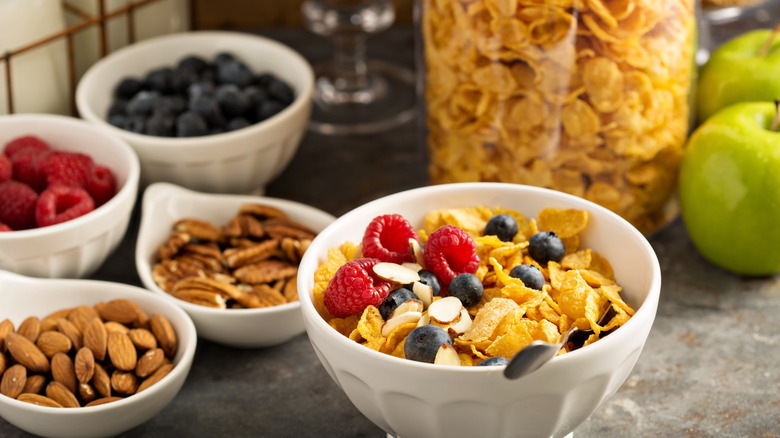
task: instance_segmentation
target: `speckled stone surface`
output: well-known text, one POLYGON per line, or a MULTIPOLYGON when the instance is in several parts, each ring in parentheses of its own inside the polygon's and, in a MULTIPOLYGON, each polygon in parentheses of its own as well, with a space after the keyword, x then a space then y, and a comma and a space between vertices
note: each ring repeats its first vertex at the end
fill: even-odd
MULTIPOLYGON (((780 435, 780 277, 746 279, 718 269, 701 258, 692 245, 679 218, 649 238, 662 265, 663 284, 657 318, 639 362, 618 392, 573 433, 576 438, 643 437, 775 437, 780 435)), ((121 437, 363 437, 380 438, 386 435, 359 413, 321 367, 305 334, 283 345, 260 350, 236 350, 200 340, 190 375, 180 393, 165 410, 143 425, 125 433, 121 437)), ((376 197, 426 184, 425 161, 416 124, 411 123, 383 134, 355 137, 325 137, 308 133, 290 167, 266 189, 268 195, 301 201, 338 215, 376 197)), ((136 208, 127 238, 94 278, 140 285, 134 269, 133 254, 139 214, 136 208)), ((368 53, 394 61, 413 65, 413 32, 402 28, 372 38, 368 53)), ((310 61, 328 57, 328 43, 301 30, 284 30, 269 34, 299 49, 310 61)), ((29 436, 0 418, 0 437, 16 438, 29 436)))

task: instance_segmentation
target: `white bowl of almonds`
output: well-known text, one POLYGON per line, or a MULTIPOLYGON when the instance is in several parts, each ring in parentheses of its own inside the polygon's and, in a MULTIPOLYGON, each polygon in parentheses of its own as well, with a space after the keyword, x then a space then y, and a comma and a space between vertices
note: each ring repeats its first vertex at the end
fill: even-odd
POLYGON ((393 437, 559 437, 569 434, 621 386, 638 360, 654 320, 660 293, 660 266, 652 248, 640 232, 619 216, 587 200, 546 189, 503 183, 466 183, 429 186, 387 196, 349 211, 317 236, 302 259, 297 280, 307 334, 324 368, 365 416, 393 437), (523 377, 509 372, 514 367, 506 361, 533 341, 552 343, 574 326, 587 336, 565 344, 550 361, 523 377))
POLYGON ((239 348, 260 348, 281 344, 304 332, 297 293, 296 278, 299 261, 314 236, 334 220, 333 216, 315 208, 287 200, 259 196, 201 193, 168 183, 153 183, 143 193, 142 214, 136 248, 136 264, 139 275, 145 287, 182 307, 193 319, 200 337, 224 345, 239 348))
POLYGON ((94 280, 54 279, 36 279, 0 270, 0 337, 0 417, 28 433, 50 437, 93 437, 118 435, 151 419, 170 403, 180 390, 190 370, 197 342, 195 328, 190 318, 178 307, 138 287, 94 280))

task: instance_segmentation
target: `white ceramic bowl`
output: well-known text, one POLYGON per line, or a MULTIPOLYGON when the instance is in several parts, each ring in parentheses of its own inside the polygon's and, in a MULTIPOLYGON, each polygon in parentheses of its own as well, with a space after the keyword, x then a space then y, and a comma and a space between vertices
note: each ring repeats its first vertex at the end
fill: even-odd
POLYGON ((175 222, 186 217, 202 219, 223 226, 235 215, 240 205, 248 202, 265 204, 281 209, 293 220, 307 226, 315 231, 322 230, 335 219, 332 215, 309 206, 286 200, 257 196, 201 193, 167 183, 155 183, 148 187, 143 194, 141 223, 136 248, 136 266, 141 280, 146 288, 179 305, 191 316, 197 328, 199 337, 224 345, 239 348, 257 348, 274 346, 283 343, 304 332, 299 302, 293 302, 267 308, 249 309, 216 309, 183 301, 168 294, 155 283, 152 277, 152 269, 155 263, 158 246, 166 241, 175 222))
POLYGON ((199 31, 173 34, 144 40, 114 52, 94 64, 79 81, 76 93, 76 104, 81 117, 109 131, 134 147, 140 159, 142 171, 142 186, 155 182, 170 182, 199 191, 235 193, 261 193, 267 183, 279 175, 292 159, 305 132, 311 110, 311 97, 314 80, 313 70, 304 58, 290 48, 270 39, 240 32, 199 31), (180 138, 165 138, 133 133, 110 125, 106 119, 114 88, 123 77, 130 76, 143 77, 148 71, 165 66, 172 66, 187 55, 199 55, 210 58, 222 51, 231 52, 247 64, 255 73, 270 72, 289 83, 296 95, 295 101, 281 112, 266 120, 236 131, 200 137, 180 138))
POLYGON ((138 191, 140 169, 138 159, 133 149, 122 140, 82 120, 64 116, 37 114, 0 115, 0 146, 21 135, 33 134, 48 142, 52 148, 89 154, 96 163, 109 167, 114 173, 117 180, 117 192, 113 198, 90 213, 69 221, 51 226, 33 229, 0 233, 0 268, 21 274, 38 277, 87 277, 99 268, 105 260, 118 246, 126 232, 138 191))
POLYGON ((33 315, 42 317, 56 310, 84 304, 89 305, 118 298, 128 298, 134 300, 147 314, 160 313, 169 320, 177 336, 178 346, 173 361, 174 367, 167 376, 141 393, 129 397, 123 400, 88 408, 56 408, 44 407, 18 401, 5 396, 0 396, 0 416, 8 422, 29 433, 50 437, 91 437, 114 436, 131 429, 147 421, 156 415, 174 399, 185 381, 191 367, 197 343, 195 328, 190 318, 178 307, 139 287, 102 281, 71 279, 40 279, 22 276, 0 270, 0 288, 4 293, 0 294, 0 320, 8 318, 17 326, 27 317, 33 315))
POLYGON ((654 252, 644 237, 623 219, 603 208, 579 198, 545 189, 500 183, 463 183, 414 189, 375 200, 344 215, 317 236, 299 265, 298 286, 307 333, 317 355, 328 372, 362 413, 389 434, 406 438, 421 437, 559 437, 568 434, 621 386, 639 357, 655 317, 660 290, 660 268, 654 252), (503 367, 459 367, 428 364, 398 358, 371 350, 350 340, 330 327, 316 311, 312 301, 313 274, 318 264, 327 259, 327 250, 349 240, 358 243, 366 226, 375 216, 397 212, 421 228, 424 213, 436 209, 479 205, 514 208, 533 218, 544 207, 587 209, 591 213, 588 227, 581 235, 583 245, 598 251, 612 263, 618 282, 624 287, 623 297, 638 311, 627 323, 605 338, 589 346, 555 358, 533 373, 516 380, 508 380, 503 375, 503 367))

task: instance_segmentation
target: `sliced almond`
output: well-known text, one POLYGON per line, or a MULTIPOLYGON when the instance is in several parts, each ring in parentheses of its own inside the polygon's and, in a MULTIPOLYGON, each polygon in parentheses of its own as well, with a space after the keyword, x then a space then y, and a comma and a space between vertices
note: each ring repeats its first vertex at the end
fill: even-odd
POLYGON ((108 335, 107 323, 104 324, 98 317, 89 322, 85 329, 83 337, 83 346, 92 351, 93 357, 99 361, 104 360, 106 355, 108 335))
POLYGON ((152 314, 150 317, 150 329, 157 339, 159 345, 163 350, 167 357, 172 358, 176 352, 177 346, 177 338, 172 326, 166 317, 160 314, 152 314))
POLYGON ((74 370, 77 380, 81 383, 89 383, 93 378, 95 370, 95 359, 92 350, 86 347, 82 347, 75 355, 74 364, 74 370))
POLYGON ((48 358, 44 354, 34 343, 27 338, 17 333, 8 333, 5 338, 5 342, 9 352, 13 359, 27 368, 31 372, 37 374, 44 374, 49 372, 50 366, 48 358))
MULTIPOLYGON (((58 353, 52 357, 51 364, 51 369, 52 379, 64 385, 74 394, 77 390, 77 380, 75 372, 73 360, 65 353, 58 353)), ((64 405, 61 401, 55 398, 59 402, 64 405)))
POLYGON ((421 269, 425 269, 426 264, 423 252, 419 242, 415 239, 411 238, 409 240, 410 247, 410 251, 416 262, 421 268, 421 269))
POLYGON ((433 299, 433 292, 432 288, 428 285, 424 284, 419 281, 412 282, 412 290, 415 295, 420 299, 426 308, 432 303, 433 299))
POLYGON ((390 318, 382 325, 381 332, 382 336, 387 337, 397 328, 404 324, 409 323, 417 323, 420 319, 422 315, 422 312, 416 311, 407 311, 395 316, 390 318))
POLYGON ((135 371, 137 376, 143 379, 151 375, 165 363, 165 354, 161 348, 154 348, 143 354, 139 359, 135 371))
POLYGON ((458 335, 462 334, 471 327, 472 321, 471 317, 467 309, 463 308, 461 311, 461 316, 458 322, 449 326, 447 329, 450 334, 458 335))
POLYGON ((17 398, 22 393, 27 381, 27 370, 22 364, 17 364, 8 368, 5 373, 4 372, 0 381, 0 394, 13 398, 17 398))
POLYGON ((112 365, 118 369, 124 371, 131 371, 135 369, 137 362, 137 353, 135 347, 127 334, 119 332, 112 332, 108 334, 107 349, 107 353, 112 365))
POLYGON ((45 376, 37 374, 32 375, 28 375, 23 391, 23 393, 32 393, 37 394, 41 393, 47 382, 47 380, 45 376))
POLYGON ((406 262, 401 263, 402 268, 403 267, 418 273, 422 270, 422 266, 420 264, 416 263, 406 262))
POLYGON ((110 396, 108 397, 104 397, 96 399, 86 404, 85 407, 90 407, 97 406, 121 400, 123 399, 123 397, 115 396, 110 396))
POLYGON ((123 324, 132 324, 137 320, 140 314, 140 308, 136 303, 129 299, 115 299, 107 302, 99 303, 95 305, 95 308, 104 321, 116 321, 123 324))
POLYGON ((62 405, 56 401, 46 396, 41 395, 39 394, 25 393, 18 396, 17 400, 24 402, 47 407, 53 407, 62 408, 62 405))
POLYGON ((424 312, 418 322, 418 327, 424 325, 430 324, 430 317, 428 313, 429 312, 424 312))
POLYGON ((65 385, 57 381, 51 381, 46 388, 46 396, 51 399, 60 404, 61 406, 69 408, 75 408, 80 407, 80 404, 74 393, 69 390, 65 385))
POLYGON ((409 299, 397 306, 393 311, 388 318, 388 320, 392 319, 404 313, 409 312, 414 312, 421 313, 424 309, 423 302, 417 299, 409 299))
POLYGON ((153 349, 157 347, 157 341, 153 333, 147 329, 141 328, 134 328, 129 331, 128 335, 130 339, 137 349, 145 351, 148 350, 153 349))
POLYGON ((134 394, 139 386, 139 382, 137 376, 132 372, 127 372, 119 370, 115 370, 112 374, 110 380, 112 389, 119 394, 130 395, 134 394))
POLYGON ((373 272, 378 276, 383 279, 401 284, 411 284, 412 282, 420 280, 419 274, 415 271, 401 265, 395 263, 383 262, 378 262, 373 267, 373 272))
POLYGON ((456 297, 448 296, 432 302, 428 309, 428 314, 430 315, 431 321, 439 325, 448 325, 456 323, 461 316, 461 311, 463 308, 462 302, 456 297))
POLYGON ((36 345, 49 359, 58 353, 68 353, 72 347, 72 342, 67 336, 60 332, 56 331, 45 331, 39 335, 36 341, 36 345))
POLYGON ((148 388, 154 384, 158 382, 168 375, 173 368, 172 364, 169 363, 162 366, 150 376, 141 382, 137 389, 136 393, 139 393, 148 388))
POLYGON ((437 353, 434 360, 434 364, 441 365, 458 366, 462 365, 456 349, 452 345, 448 344, 442 344, 437 353))
POLYGON ((24 319, 17 329, 17 333, 23 335, 32 342, 36 342, 37 339, 41 331, 41 324, 40 319, 34 316, 31 316, 24 319))

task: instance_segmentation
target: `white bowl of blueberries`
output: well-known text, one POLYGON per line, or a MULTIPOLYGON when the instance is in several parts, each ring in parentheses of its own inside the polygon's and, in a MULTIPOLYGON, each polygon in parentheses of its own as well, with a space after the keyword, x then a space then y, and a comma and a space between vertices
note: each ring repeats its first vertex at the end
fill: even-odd
POLYGON ((152 38, 131 45, 110 54, 93 65, 80 80, 76 92, 76 102, 80 116, 127 141, 136 151, 140 159, 142 187, 153 182, 170 182, 198 191, 225 193, 262 193, 266 184, 278 176, 291 161, 305 132, 310 113, 314 74, 308 62, 294 50, 274 40, 248 33, 220 31, 193 31, 152 38))

